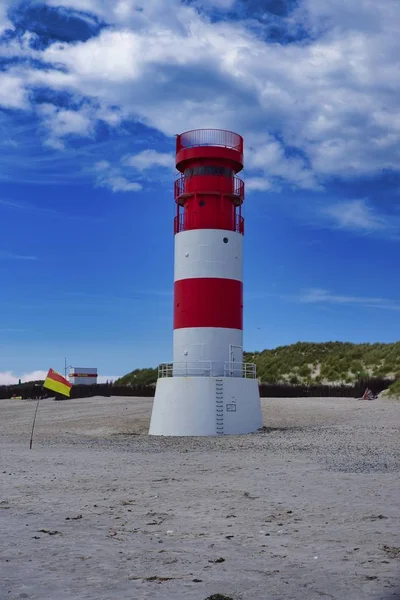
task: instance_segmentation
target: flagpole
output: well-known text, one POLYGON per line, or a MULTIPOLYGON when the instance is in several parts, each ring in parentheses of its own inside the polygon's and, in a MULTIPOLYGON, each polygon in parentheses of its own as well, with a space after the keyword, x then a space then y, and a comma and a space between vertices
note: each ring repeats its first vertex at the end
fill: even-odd
POLYGON ((33 439, 34 430, 36 418, 38 410, 38 405, 39 407, 40 398, 37 402, 32 428, 31 434, 30 445, 30 449, 32 449, 33 439))
POLYGON ((72 365, 68 365, 67 367, 67 359, 65 356, 64 367, 64 376, 66 380, 67 378, 67 370, 70 368, 72 368, 72 365))

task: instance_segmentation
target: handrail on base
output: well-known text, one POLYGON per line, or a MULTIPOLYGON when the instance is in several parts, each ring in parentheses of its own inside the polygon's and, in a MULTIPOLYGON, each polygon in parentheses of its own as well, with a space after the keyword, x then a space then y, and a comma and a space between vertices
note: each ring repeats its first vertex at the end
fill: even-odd
POLYGON ((236 362, 223 362, 201 361, 195 362, 173 362, 160 364, 158 370, 158 378, 195 376, 202 377, 233 377, 254 379, 257 377, 256 372, 256 366, 254 363, 236 362))

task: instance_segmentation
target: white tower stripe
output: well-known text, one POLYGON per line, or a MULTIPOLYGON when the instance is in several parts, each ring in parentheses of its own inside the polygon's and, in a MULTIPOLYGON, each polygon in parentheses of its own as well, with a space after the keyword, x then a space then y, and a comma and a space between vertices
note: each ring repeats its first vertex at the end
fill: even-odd
POLYGON ((230 279, 242 281, 243 277, 243 236, 237 232, 214 229, 198 229, 185 231, 175 235, 175 281, 191 278, 213 278, 230 279))
MULTIPOLYGON (((241 349, 243 344, 243 330, 222 328, 195 327, 197 328, 184 328, 174 330, 173 337, 173 345, 174 349, 173 362, 180 362, 211 361, 221 363, 229 362, 233 359, 230 355, 230 346, 241 349)), ((242 356, 240 352, 239 362, 242 362, 242 356)))

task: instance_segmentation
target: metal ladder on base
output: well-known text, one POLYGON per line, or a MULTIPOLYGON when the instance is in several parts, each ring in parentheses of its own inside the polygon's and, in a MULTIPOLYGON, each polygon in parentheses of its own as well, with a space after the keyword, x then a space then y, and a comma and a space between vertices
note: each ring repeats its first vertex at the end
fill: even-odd
POLYGON ((217 435, 224 434, 224 399, 223 378, 217 378, 216 381, 216 431, 217 435))

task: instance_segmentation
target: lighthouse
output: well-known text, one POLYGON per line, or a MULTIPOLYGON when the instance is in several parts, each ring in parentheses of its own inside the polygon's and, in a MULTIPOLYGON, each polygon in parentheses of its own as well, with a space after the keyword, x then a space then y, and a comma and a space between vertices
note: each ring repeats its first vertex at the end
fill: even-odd
POLYGON ((245 224, 242 210, 244 199, 244 183, 237 175, 243 168, 243 138, 236 133, 223 130, 204 129, 185 132, 176 137, 176 165, 178 176, 175 182, 176 215, 174 221, 175 247, 173 361, 160 365, 149 431, 149 435, 178 436, 202 436, 251 433, 260 428, 262 424, 259 390, 255 365, 243 361, 243 244, 245 224))

